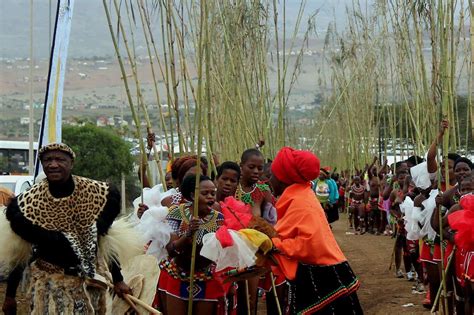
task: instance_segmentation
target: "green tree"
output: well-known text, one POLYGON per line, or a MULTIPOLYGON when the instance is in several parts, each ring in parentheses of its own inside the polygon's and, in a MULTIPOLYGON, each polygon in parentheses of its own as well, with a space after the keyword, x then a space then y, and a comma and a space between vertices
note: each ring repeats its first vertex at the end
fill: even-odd
POLYGON ((123 173, 126 179, 126 195, 129 202, 132 198, 139 194, 137 186, 137 179, 132 174, 134 159, 130 152, 130 145, 111 129, 97 127, 91 124, 81 126, 63 126, 63 142, 69 145, 75 151, 76 155, 73 170, 74 174, 102 181, 110 182, 120 188, 120 184, 123 173))

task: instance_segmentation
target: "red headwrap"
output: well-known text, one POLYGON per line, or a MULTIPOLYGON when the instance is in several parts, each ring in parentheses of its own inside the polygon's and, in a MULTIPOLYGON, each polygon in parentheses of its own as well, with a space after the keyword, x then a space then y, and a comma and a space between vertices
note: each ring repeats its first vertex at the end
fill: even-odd
POLYGON ((296 150, 290 147, 284 147, 279 151, 272 164, 272 172, 276 177, 279 180, 287 184, 302 183, 306 183, 318 177, 320 170, 320 162, 317 156, 310 151, 296 150))

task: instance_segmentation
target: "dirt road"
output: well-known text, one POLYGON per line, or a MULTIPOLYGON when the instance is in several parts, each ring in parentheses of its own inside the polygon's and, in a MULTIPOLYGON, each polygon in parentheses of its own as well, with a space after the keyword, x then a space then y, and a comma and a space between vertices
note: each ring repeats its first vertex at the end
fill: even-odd
POLYGON ((377 236, 369 234, 359 235, 349 235, 345 233, 352 233, 355 231, 347 229, 347 219, 341 216, 341 219, 333 224, 333 232, 341 248, 349 261, 352 268, 361 281, 361 287, 358 293, 362 306, 366 314, 429 314, 429 311, 424 309, 421 303, 425 295, 413 294, 411 289, 413 282, 410 282, 405 279, 397 279, 394 275, 394 266, 390 272, 388 269, 389 265, 394 243, 394 239, 387 236, 377 236), (414 306, 410 307, 401 307, 412 302, 414 306))

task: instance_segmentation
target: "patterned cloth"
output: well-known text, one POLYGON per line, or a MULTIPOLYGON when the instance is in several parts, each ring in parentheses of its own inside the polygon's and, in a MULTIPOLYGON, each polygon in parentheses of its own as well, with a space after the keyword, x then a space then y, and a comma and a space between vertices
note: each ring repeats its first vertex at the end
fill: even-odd
POLYGON ((67 275, 57 270, 58 267, 37 259, 31 266, 31 276, 27 293, 27 299, 30 304, 30 314, 36 315, 51 314, 73 314, 96 315, 102 315, 106 314, 106 297, 107 291, 98 288, 87 286, 83 278, 67 275))
MULTIPOLYGON (((189 271, 185 270, 177 265, 175 258, 167 257, 161 261, 159 265, 162 272, 161 272, 158 284, 158 290, 178 298, 187 300, 189 297, 189 284, 190 278, 189 271)), ((217 299, 224 296, 225 292, 222 285, 218 281, 214 279, 215 264, 211 263, 205 267, 196 270, 194 276, 193 298, 197 301, 217 301, 217 299)), ((193 216, 190 208, 191 203, 171 207, 167 217, 168 224, 172 227, 173 232, 180 237, 186 234, 189 226, 189 223, 193 216)), ((220 226, 224 224, 224 215, 212 209, 206 217, 200 219, 200 226, 196 234, 196 238, 198 247, 202 245, 202 237, 208 233, 216 232, 220 226)))
MULTIPOLYGON (((225 296, 226 290, 222 283, 212 278, 207 280, 197 279, 193 283, 193 301, 210 301, 214 302, 225 296)), ((174 277, 174 275, 170 274, 167 269, 162 269, 158 284, 158 290, 166 293, 167 294, 183 300, 188 300, 189 297, 190 285, 189 281, 183 281, 174 277)))
POLYGON ((74 190, 71 195, 63 198, 56 198, 50 193, 48 180, 45 180, 35 185, 29 190, 18 196, 18 205, 22 215, 34 225, 39 227, 48 231, 59 231, 69 242, 73 251, 79 259, 80 264, 77 271, 79 276, 84 276, 93 277, 95 273, 95 266, 98 242, 97 220, 103 211, 107 201, 108 191, 109 187, 107 183, 96 181, 88 178, 77 176, 72 176, 74 183, 74 190))
MULTIPOLYGON (((176 206, 171 207, 167 216, 168 223, 172 228, 174 233, 175 233, 180 237, 186 234, 189 226, 189 223, 192 218, 192 213, 190 209, 191 204, 187 203, 176 206)), ((219 227, 224 224, 224 216, 220 213, 214 210, 210 210, 212 211, 204 218, 200 218, 200 227, 197 232, 197 244, 202 246, 202 238, 205 234, 209 233, 216 232, 219 227)))
POLYGON ((298 264, 297 274, 295 279, 290 281, 290 292, 289 296, 290 314, 363 314, 356 293, 360 283, 347 262, 343 262, 337 265, 327 266, 308 265, 301 263, 298 264))

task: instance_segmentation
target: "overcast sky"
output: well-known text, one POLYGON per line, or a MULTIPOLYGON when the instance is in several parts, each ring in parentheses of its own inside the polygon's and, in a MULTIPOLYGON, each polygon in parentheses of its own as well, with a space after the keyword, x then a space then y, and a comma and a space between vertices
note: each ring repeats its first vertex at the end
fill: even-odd
MULTIPOLYGON (((75 0, 75 4, 71 34, 69 56, 74 57, 100 55, 113 55, 113 49, 101 0, 75 0)), ((0 0, 0 57, 6 58, 23 57, 29 56, 30 14, 30 0, 0 0)), ((54 18, 57 1, 53 0, 34 0, 34 15, 33 19, 34 29, 34 53, 36 58, 46 58, 49 54, 48 44, 49 40, 49 29, 50 19, 49 8, 51 3, 52 11, 51 20, 54 26, 54 18)), ((308 0, 305 12, 306 17, 318 10, 316 21, 317 28, 319 32, 326 30, 328 23, 335 20, 340 26, 344 26, 344 9, 346 5, 351 5, 352 0, 308 0)), ((287 19, 291 24, 298 11, 300 0, 287 0, 287 19)))

